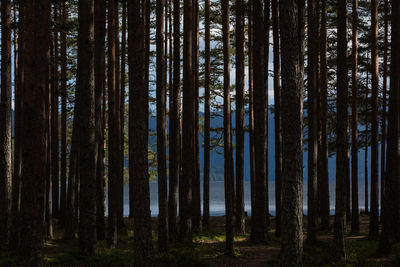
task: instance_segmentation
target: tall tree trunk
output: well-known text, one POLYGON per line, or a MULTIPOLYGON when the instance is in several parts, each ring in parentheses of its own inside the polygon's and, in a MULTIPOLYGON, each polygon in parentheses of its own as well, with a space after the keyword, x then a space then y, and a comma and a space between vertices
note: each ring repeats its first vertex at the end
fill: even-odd
POLYGON ((282 60, 282 96, 281 100, 282 110, 282 152, 283 156, 282 171, 282 233, 281 262, 282 266, 302 266, 303 241, 302 222, 303 218, 302 203, 302 132, 303 110, 303 93, 304 69, 303 65, 304 59, 304 46, 303 42, 304 34, 304 1, 286 1, 280 1, 280 27, 282 52, 281 56, 282 60))
POLYGON ((104 166, 104 134, 103 127, 104 129, 103 113, 105 109, 103 105, 103 93, 105 90, 105 53, 106 17, 106 2, 103 0, 95 0, 95 106, 96 128, 96 144, 97 148, 96 177, 96 214, 97 236, 98 240, 105 240, 106 234, 105 215, 104 217, 105 209, 104 201, 105 197, 104 188, 105 190, 104 166))
POLYGON ((321 122, 320 126, 321 130, 321 148, 318 154, 318 160, 320 163, 318 172, 320 185, 320 204, 321 223, 320 228, 324 230, 329 230, 330 224, 330 203, 329 190, 328 155, 327 121, 328 100, 327 83, 327 0, 322 0, 321 11, 320 46, 320 82, 321 104, 321 109, 319 113, 321 114, 321 122))
POLYGON ((351 160, 351 164, 352 192, 352 218, 351 231, 355 233, 359 232, 359 215, 358 192, 358 111, 357 107, 358 91, 358 36, 358 0, 353 0, 352 15, 352 23, 353 27, 352 32, 352 125, 351 160))
MULTIPOLYGON (((61 43, 60 48, 61 82, 60 94, 61 96, 61 147, 61 153, 60 157, 61 161, 60 170, 60 210, 59 219, 62 226, 65 226, 66 204, 67 192, 67 125, 67 61, 67 37, 65 29, 61 29, 60 35, 61 43)), ((65 24, 68 16, 67 11, 66 4, 64 1, 61 5, 61 22, 65 24)))
POLYGON ((231 141, 231 112, 230 89, 230 53, 229 20, 229 1, 225 0, 221 0, 222 16, 223 47, 224 63, 224 78, 223 82, 224 110, 224 186, 225 190, 226 232, 226 254, 232 256, 234 253, 233 235, 234 237, 233 228, 233 212, 232 183, 234 183, 232 146, 231 141))
POLYGON ((371 52, 372 68, 372 94, 371 105, 372 109, 371 146, 371 209, 369 229, 369 235, 372 237, 377 238, 379 234, 379 147, 378 135, 379 121, 378 115, 379 101, 378 103, 379 77, 378 52, 378 8, 376 0, 371 0, 371 32, 372 40, 371 38, 372 45, 371 52))
POLYGON ((266 241, 267 236, 266 221, 266 194, 265 190, 266 186, 265 149, 265 110, 266 96, 264 71, 264 36, 265 32, 264 27, 263 10, 262 1, 253 1, 253 28, 254 32, 253 55, 254 83, 254 143, 258 145, 255 148, 255 206, 254 204, 255 209, 252 213, 252 227, 253 235, 255 241, 262 242, 266 241))
POLYGON ((125 146, 125 96, 126 74, 126 22, 127 18, 126 11, 126 1, 122 1, 122 14, 121 41, 120 58, 121 56, 120 73, 120 102, 119 106, 120 110, 119 112, 120 120, 120 162, 121 166, 120 169, 121 173, 120 178, 120 183, 119 190, 120 188, 119 209, 119 213, 118 217, 120 221, 118 225, 120 228, 124 227, 124 223, 123 219, 124 215, 124 186, 125 178, 124 180, 125 146))
POLYGON ((14 86, 14 97, 15 101, 14 114, 14 149, 13 153, 14 161, 12 181, 11 219, 10 223, 9 248, 11 253, 16 254, 19 244, 20 220, 20 207, 21 189, 22 153, 21 149, 22 107, 22 84, 21 79, 23 71, 23 67, 19 66, 22 61, 22 54, 23 18, 23 8, 20 4, 18 7, 15 1, 13 3, 13 13, 14 17, 13 21, 16 26, 14 30, 14 86), (18 22, 16 9, 19 8, 18 17, 18 22))
POLYGON ((346 199, 342 197, 346 194, 347 163, 348 143, 348 84, 347 51, 347 0, 339 0, 337 5, 338 23, 338 39, 337 76, 337 128, 336 132, 337 136, 336 144, 337 148, 336 179, 336 190, 334 236, 334 251, 333 253, 337 260, 345 259, 345 249, 344 238, 346 230, 346 199))
POLYGON ((117 38, 118 34, 115 32, 118 28, 118 1, 114 0, 110 0, 108 3, 108 46, 108 99, 109 112, 108 116, 109 146, 109 176, 108 183, 109 187, 108 194, 108 215, 108 245, 115 248, 117 241, 117 233, 119 213, 120 177, 121 173, 120 168, 121 167, 120 160, 120 141, 119 91, 119 84, 117 80, 119 60, 116 53, 118 44, 117 38))
POLYGON ((46 86, 45 114, 46 121, 45 134, 46 155, 45 174, 46 181, 45 202, 45 239, 53 239, 52 214, 52 175, 51 171, 52 167, 51 160, 52 162, 51 153, 51 111, 52 93, 54 86, 54 47, 53 42, 50 38, 50 48, 48 52, 50 59, 49 65, 47 66, 46 73, 47 77, 46 78, 47 83, 46 86))
POLYGON ((204 98, 204 160, 204 176, 203 180, 204 184, 203 195, 203 227, 208 230, 210 226, 210 161, 210 0, 205 0, 205 59, 205 66, 204 91, 205 89, 204 98))
POLYGON ((94 0, 81 1, 79 3, 78 59, 77 84, 78 91, 82 91, 78 95, 82 104, 81 109, 79 123, 80 151, 80 160, 85 163, 80 165, 80 186, 79 207, 80 211, 79 224, 79 241, 81 250, 91 254, 95 254, 96 236, 96 187, 96 178, 95 174, 96 168, 96 160, 95 149, 96 145, 95 138, 95 98, 94 79, 95 79, 94 70, 94 0))
POLYGON ((390 91, 389 103, 387 147, 387 171, 385 179, 384 198, 382 208, 382 232, 380 242, 380 250, 388 254, 390 253, 392 245, 399 240, 399 196, 398 192, 399 184, 399 157, 400 153, 399 148, 399 131, 400 133, 399 120, 400 112, 398 103, 400 99, 399 89, 400 83, 400 56, 398 48, 400 44, 400 2, 396 1, 392 1, 392 31, 391 68, 390 91))
POLYGON ((272 12, 273 34, 273 50, 274 72, 274 100, 275 122, 275 195, 276 213, 275 230, 275 234, 278 238, 281 234, 281 207, 282 195, 281 191, 282 185, 282 155, 281 112, 281 97, 280 74, 280 53, 279 30, 279 5, 277 0, 272 0, 272 12))
POLYGON ((244 106, 244 4, 242 0, 237 0, 236 3, 236 76, 236 128, 236 203, 236 231, 241 234, 245 234, 244 200, 244 117, 245 113, 244 106))
POLYGON ((181 242, 189 243, 192 241, 191 226, 192 200, 192 178, 195 174, 194 139, 194 108, 195 97, 194 90, 193 67, 193 17, 194 13, 193 0, 184 0, 184 37, 183 60, 183 109, 182 132, 182 158, 186 160, 182 160, 182 177, 180 177, 181 189, 179 193, 180 199, 182 199, 182 209, 180 213, 180 238, 181 242))
POLYGON ((59 218, 59 192, 60 188, 59 175, 59 127, 58 119, 59 115, 59 76, 58 69, 59 59, 58 28, 58 24, 59 18, 58 11, 59 7, 56 3, 53 8, 54 12, 54 23, 53 32, 54 54, 53 71, 53 75, 51 99, 51 166, 52 188, 52 214, 53 218, 59 218))
POLYGON ((366 77, 365 98, 365 148, 364 152, 365 152, 364 158, 365 158, 364 164, 365 180, 365 192, 364 190, 365 198, 364 196, 365 202, 365 213, 368 214, 369 212, 369 189, 368 191, 369 184, 368 179, 369 181, 368 170, 368 157, 369 135, 369 121, 368 117, 369 109, 369 103, 368 99, 369 95, 369 56, 367 52, 367 72, 366 77))
POLYGON ((159 214, 158 219, 159 223, 158 230, 158 248, 161 253, 167 251, 168 232, 167 223, 168 216, 167 213, 167 185, 166 162, 166 104, 165 69, 165 52, 163 31, 164 29, 164 14, 165 0, 161 0, 157 2, 156 12, 157 16, 156 22, 157 24, 156 37, 157 59, 156 73, 157 71, 157 89, 156 93, 157 97, 157 147, 158 179, 158 196, 159 214))
POLYGON ((1 74, 0 125, 0 250, 5 250, 8 239, 10 222, 11 200, 11 179, 12 169, 11 155, 12 151, 11 140, 11 99, 12 95, 11 88, 11 11, 11 0, 1 0, 1 27, 2 31, 1 42, 1 74))
POLYGON ((264 72, 265 104, 265 130, 264 128, 265 136, 265 195, 265 199, 266 203, 265 205, 266 225, 268 226, 270 225, 269 212, 269 188, 268 190, 269 185, 268 156, 268 132, 269 132, 268 128, 269 106, 268 100, 269 100, 268 92, 269 66, 269 50, 270 42, 269 44, 270 26, 270 0, 264 0, 264 72))
POLYGON ((193 0, 194 15, 193 36, 193 72, 195 96, 195 112, 194 114, 195 118, 194 135, 195 157, 195 175, 193 176, 192 187, 193 196, 192 203, 193 208, 192 213, 192 231, 196 233, 200 232, 201 222, 201 202, 200 177, 199 136, 199 0, 193 0))
POLYGON ((381 127, 381 135, 381 210, 383 205, 385 183, 386 165, 386 130, 387 108, 387 87, 388 65, 388 15, 388 0, 384 0, 384 36, 383 59, 383 85, 382 92, 383 90, 382 101, 381 127))
POLYGON ((30 138, 25 138, 21 140, 22 154, 22 173, 21 177, 24 177, 21 192, 21 221, 25 223, 21 225, 21 244, 19 250, 20 261, 21 265, 32 266, 43 266, 44 215, 45 191, 45 185, 44 172, 46 167, 45 126, 45 98, 46 88, 48 81, 47 67, 49 63, 48 51, 49 41, 50 3, 46 0, 42 1, 30 0, 26 0, 21 3, 28 12, 23 16, 23 33, 24 39, 31 41, 25 43, 23 50, 24 55, 22 65, 24 69, 24 80, 22 90, 22 97, 24 101, 22 132, 30 132, 30 138))
POLYGON ((129 171, 132 184, 133 194, 133 218, 135 222, 134 227, 134 238, 135 266, 152 266, 153 249, 152 238, 152 229, 150 213, 150 198, 149 185, 148 162, 148 118, 149 114, 148 105, 148 91, 145 83, 146 77, 145 64, 148 53, 144 51, 145 45, 145 37, 144 32, 147 15, 145 11, 149 8, 150 0, 136 1, 128 1, 128 50, 136 52, 128 54, 129 72, 129 144, 129 171))
POLYGON ((178 187, 179 172, 180 164, 179 166, 180 136, 180 120, 179 116, 180 104, 179 98, 180 98, 180 24, 180 1, 176 0, 173 0, 173 51, 173 70, 172 105, 170 108, 170 130, 169 155, 170 153, 169 162, 169 188, 168 211, 168 222, 169 236, 170 240, 176 240, 178 232, 177 225, 177 209, 178 187))
POLYGON ((315 0, 309 0, 308 3, 308 73, 308 98, 307 96, 308 106, 307 112, 308 120, 308 194, 307 201, 308 205, 307 226, 307 241, 310 243, 315 243, 317 236, 316 230, 317 222, 317 210, 318 206, 317 203, 318 199, 317 194, 318 169, 317 171, 318 147, 317 107, 318 83, 318 26, 316 2, 315 0))
MULTIPOLYGON (((253 3, 249 2, 248 19, 248 37, 249 41, 248 48, 248 57, 249 85, 249 143, 250 165, 250 176, 251 214, 251 228, 254 229, 255 220, 253 220, 253 217, 255 209, 255 155, 254 132, 254 84, 253 53, 253 46, 254 42, 253 37, 254 36, 253 31, 254 26, 253 19, 253 3)), ((251 231, 251 239, 253 240, 255 239, 255 235, 254 231, 251 231)))

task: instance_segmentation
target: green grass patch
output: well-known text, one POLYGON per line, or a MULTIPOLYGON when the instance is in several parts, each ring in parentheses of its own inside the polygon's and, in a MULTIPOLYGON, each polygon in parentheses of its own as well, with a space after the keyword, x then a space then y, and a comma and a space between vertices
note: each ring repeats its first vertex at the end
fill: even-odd
POLYGON ((8 254, 10 253, 5 252, 1 252, 0 255, 0 267, 2 267, 15 266, 16 262, 16 259, 12 256, 8 254))
POLYGON ((187 248, 176 248, 170 249, 168 253, 164 253, 157 256, 157 261, 159 266, 172 267, 178 267, 182 266, 189 267, 195 267, 208 266, 207 261, 201 258, 199 253, 195 249, 187 248))

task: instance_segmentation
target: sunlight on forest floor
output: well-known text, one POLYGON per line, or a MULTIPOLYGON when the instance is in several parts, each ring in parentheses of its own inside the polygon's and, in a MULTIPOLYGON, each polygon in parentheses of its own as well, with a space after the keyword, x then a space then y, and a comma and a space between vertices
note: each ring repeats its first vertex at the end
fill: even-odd
MULTIPOLYGON (((224 253, 225 246, 224 217, 212 217, 211 222, 211 229, 193 235, 193 246, 184 246, 174 243, 170 243, 170 248, 168 253, 156 255, 156 266, 244 266, 248 267, 257 266, 279 266, 280 238, 276 238, 273 229, 268 233, 269 241, 265 244, 255 244, 249 240, 249 228, 246 235, 239 235, 235 237, 235 257, 227 257, 224 253)), ((367 238, 368 228, 368 215, 361 215, 361 234, 348 233, 346 239, 346 247, 347 257, 346 262, 333 263, 331 254, 332 233, 320 233, 318 242, 311 246, 304 241, 304 266, 400 266, 400 243, 394 246, 392 253, 389 257, 382 257, 377 254, 378 241, 367 238)), ((97 249, 97 254, 93 256, 82 255, 79 249, 77 239, 69 241, 63 240, 61 230, 56 227, 53 240, 45 241, 45 265, 50 266, 132 266, 134 258, 133 247, 132 225, 127 221, 127 227, 124 233, 119 236, 118 248, 114 249, 107 248, 105 241, 99 241, 97 249)), ((13 259, 5 254, 0 254, 0 266, 13 266, 13 259)), ((156 241, 156 224, 154 224, 154 235, 156 241)), ((247 220, 248 227, 251 220, 247 220)))

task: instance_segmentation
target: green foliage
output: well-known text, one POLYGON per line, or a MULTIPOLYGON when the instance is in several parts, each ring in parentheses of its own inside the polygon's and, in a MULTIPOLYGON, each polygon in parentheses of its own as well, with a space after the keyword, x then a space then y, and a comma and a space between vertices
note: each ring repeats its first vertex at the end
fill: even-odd
POLYGON ((88 255, 81 252, 78 248, 78 245, 71 248, 65 253, 63 253, 52 259, 47 259, 45 263, 50 266, 58 265, 67 266, 133 266, 133 249, 110 249, 106 247, 104 242, 100 242, 98 246, 97 253, 94 255, 88 255))
POLYGON ((15 265, 16 263, 16 259, 7 253, 6 252, 2 253, 4 252, 0 253, 0 267, 16 266, 15 265))
POLYGON ((168 253, 160 254, 157 258, 157 260, 159 264, 159 266, 174 267, 174 266, 179 267, 177 266, 193 267, 208 266, 207 262, 203 259, 202 260, 199 254, 196 250, 189 248, 177 248, 175 249, 171 249, 168 253))

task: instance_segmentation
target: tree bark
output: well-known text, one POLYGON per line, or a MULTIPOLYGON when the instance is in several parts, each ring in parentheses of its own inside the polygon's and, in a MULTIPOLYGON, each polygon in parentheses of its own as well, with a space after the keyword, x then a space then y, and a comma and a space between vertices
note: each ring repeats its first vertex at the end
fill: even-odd
POLYGON ((135 266, 153 266, 153 260, 152 227, 151 223, 150 210, 149 173, 148 172, 148 118, 149 114, 148 105, 148 91, 145 83, 146 77, 145 64, 148 53, 144 51, 145 47, 145 38, 144 31, 147 20, 147 15, 145 11, 149 8, 150 0, 135 0, 133 1, 128 1, 128 49, 132 52, 128 53, 129 72, 129 171, 133 198, 131 204, 134 205, 133 211, 134 227, 134 250, 135 266))
POLYGON ((351 163, 352 191, 352 218, 351 231, 355 233, 359 232, 359 215, 358 192, 358 109, 357 105, 358 91, 358 0, 353 0, 352 15, 352 23, 353 27, 352 32, 352 128, 351 159, 351 163))
MULTIPOLYGON (((254 42, 253 37, 254 36, 253 31, 254 26, 253 19, 253 3, 249 2, 248 19, 249 28, 248 31, 248 37, 249 41, 248 48, 248 59, 249 83, 249 137, 249 143, 250 165, 250 182, 251 190, 250 188, 251 200, 251 228, 254 229, 255 220, 253 220, 253 216, 255 208, 255 156, 254 133, 254 86, 253 53, 253 46, 254 42)), ((254 231, 251 231, 251 239, 253 240, 255 239, 255 235, 254 231)))
POLYGON ((265 136, 265 195, 265 206, 266 224, 267 228, 270 224, 269 211, 269 184, 268 155, 268 138, 269 132, 268 128, 269 106, 268 86, 269 72, 269 49, 270 43, 269 39, 270 31, 270 0, 264 0, 264 60, 264 72, 265 104, 265 130, 264 128, 265 136))
POLYGON ((78 43, 78 61, 77 82, 78 90, 81 91, 78 95, 82 104, 81 109, 79 123, 80 151, 80 160, 85 163, 80 165, 80 185, 79 208, 80 212, 79 223, 79 241, 81 250, 91 254, 95 254, 95 246, 97 241, 96 230, 96 178, 95 174, 96 168, 96 160, 95 149, 96 145, 95 138, 95 117, 94 60, 94 0, 79 1, 79 20, 78 43))
POLYGON ((12 166, 11 155, 12 151, 11 140, 12 136, 11 135, 11 100, 12 96, 11 85, 11 8, 11 0, 3 0, 1 3, 1 27, 2 31, 1 42, 1 74, 0 125, 0 250, 5 250, 8 241, 10 222, 11 200, 11 173, 12 166))
POLYGON ((119 61, 117 55, 118 43, 117 38, 118 34, 114 31, 118 31, 118 1, 114 0, 110 0, 108 3, 108 71, 108 102, 109 118, 108 126, 109 135, 109 182, 108 201, 109 206, 108 210, 109 214, 108 229, 108 243, 110 247, 115 247, 117 243, 117 237, 120 201, 119 203, 121 173, 120 154, 120 137, 119 94, 118 69, 119 61))
POLYGON ((387 111, 387 88, 388 66, 388 24, 388 0, 384 0, 384 43, 383 54, 384 52, 383 59, 383 88, 382 103, 381 126, 381 132, 382 130, 381 137, 381 210, 383 205, 385 183, 386 165, 386 139, 387 131, 386 127, 387 111))
POLYGON ((320 62, 321 66, 320 79, 321 107, 320 113, 321 117, 321 148, 318 154, 320 163, 318 172, 321 191, 320 192, 320 205, 321 223, 320 228, 324 230, 329 230, 330 226, 330 211, 329 184, 328 161, 328 149, 327 126, 328 95, 327 86, 327 0, 322 0, 321 13, 320 46, 320 62))
POLYGON ((265 110, 266 96, 264 71, 264 36, 265 32, 264 27, 263 10, 262 1, 253 1, 253 28, 254 32, 253 49, 254 88, 254 134, 255 152, 255 202, 254 211, 252 211, 252 221, 254 220, 252 231, 255 241, 262 242, 266 241, 266 235, 267 231, 266 226, 266 194, 265 190, 266 186, 265 149, 265 110))
POLYGON ((14 149, 13 153, 14 161, 12 183, 11 217, 9 243, 9 249, 11 253, 15 255, 18 249, 19 243, 20 221, 20 207, 21 189, 22 153, 21 149, 22 107, 22 83, 21 79, 23 71, 23 67, 19 65, 22 60, 23 21, 23 8, 20 4, 18 7, 15 1, 13 3, 13 8, 14 22, 16 26, 14 30, 14 95, 15 99, 14 120, 14 149), (19 8, 19 16, 17 22, 16 9, 19 8))
POLYGON ((205 0, 205 61, 204 65, 205 71, 204 85, 205 89, 204 98, 204 158, 204 176, 203 180, 204 184, 203 195, 203 227, 208 230, 210 226, 210 162, 210 0, 205 0))
POLYGON ((194 16, 193 33, 193 70, 195 97, 195 112, 194 114, 195 118, 194 135, 195 157, 195 175, 193 176, 192 187, 192 204, 193 208, 192 213, 192 231, 195 233, 199 233, 201 226, 201 200, 200 187, 201 189, 200 180, 200 172, 199 141, 199 0, 193 0, 194 16))
POLYGON ((280 74, 280 53, 279 30, 279 5, 277 0, 272 0, 272 12, 273 34, 273 50, 274 72, 274 100, 275 122, 275 198, 276 210, 275 233, 277 237, 281 237, 281 212, 282 192, 281 194, 282 186, 282 137, 281 130, 282 132, 281 119, 281 97, 280 74))
POLYGON ((97 236, 98 240, 104 240, 106 237, 106 228, 104 215, 105 213, 105 206, 104 202, 105 196, 104 190, 105 188, 104 165, 104 136, 103 113, 105 109, 103 105, 103 93, 105 90, 105 46, 106 24, 106 2, 103 0, 95 0, 95 102, 96 136, 97 157, 96 166, 96 222, 97 236))
POLYGON ((157 147, 158 179, 158 196, 159 214, 158 219, 159 223, 158 230, 158 248, 161 253, 167 251, 168 232, 167 223, 168 216, 167 211, 167 186, 166 163, 166 104, 165 69, 165 61, 164 34, 164 14, 165 0, 161 0, 157 2, 156 12, 157 16, 156 22, 157 24, 156 36, 157 62, 156 70, 157 74, 157 88, 156 92, 157 98, 157 147))
POLYGON ((24 55, 22 65, 23 66, 24 80, 22 89, 23 109, 23 116, 22 132, 30 132, 30 138, 25 138, 21 140, 22 156, 22 175, 23 179, 21 193, 21 221, 24 222, 21 226, 21 242, 19 250, 19 259, 21 265, 32 266, 43 266, 43 253, 44 225, 45 182, 44 175, 46 161, 45 132, 45 99, 46 87, 48 83, 48 76, 46 72, 49 61, 48 53, 49 41, 50 4, 49 1, 24 0, 20 5, 31 12, 24 13, 23 22, 23 36, 26 41, 22 51, 24 55))
POLYGON ((398 49, 400 42, 400 3, 397 1, 392 1, 392 24, 391 71, 389 104, 388 123, 387 150, 387 171, 385 179, 384 198, 382 208, 382 230, 380 242, 380 250, 386 254, 390 253, 392 245, 399 240, 398 232, 399 230, 399 196, 398 192, 399 184, 399 157, 400 153, 399 148, 399 134, 400 130, 399 123, 400 112, 398 103, 400 99, 399 89, 400 83, 399 75, 400 65, 400 55, 398 49))
POLYGON ((244 200, 244 117, 245 113, 244 106, 244 37, 244 4, 242 0, 237 0, 236 3, 236 69, 235 67, 236 75, 235 87, 236 91, 236 164, 236 214, 235 219, 236 225, 236 233, 245 234, 244 200))
POLYGON ((180 182, 182 185, 179 195, 182 200, 182 212, 180 212, 180 241, 186 243, 191 243, 192 239, 191 228, 192 198, 192 178, 195 174, 194 139, 194 104, 195 100, 193 72, 193 21, 194 9, 192 0, 184 0, 184 37, 183 60, 183 110, 182 133, 182 158, 186 160, 182 160, 182 175, 180 182))
POLYGON ((346 199, 342 197, 346 194, 347 165, 348 141, 348 80, 347 57, 347 0, 339 0, 337 5, 338 23, 338 41, 337 74, 337 127, 336 131, 337 137, 336 141, 337 151, 336 176, 336 199, 334 233, 334 249, 333 254, 337 260, 346 259, 344 239, 346 229, 346 199))
POLYGON ((168 222, 169 236, 170 240, 176 240, 178 235, 177 222, 177 208, 178 188, 179 170, 180 166, 179 161, 180 141, 180 120, 179 116, 180 104, 180 68, 180 1, 176 0, 173 0, 173 70, 172 105, 170 108, 170 146, 169 151, 170 155, 169 162, 169 188, 168 211, 168 222))
POLYGON ((59 194, 60 190, 59 173, 59 125, 58 121, 59 113, 59 75, 58 70, 59 60, 59 56, 58 31, 59 33, 58 24, 59 18, 58 11, 58 6, 56 3, 53 8, 54 12, 53 43, 54 52, 53 71, 53 75, 51 99, 51 166, 52 188, 52 214, 53 218, 59 218, 59 194))
POLYGON ((307 96, 308 106, 307 112, 308 120, 308 191, 307 204, 308 208, 307 221, 307 241, 310 243, 314 243, 317 238, 317 212, 318 204, 317 206, 318 197, 317 193, 318 169, 317 161, 318 157, 318 139, 317 112, 318 78, 318 26, 316 1, 310 0, 308 2, 308 76, 308 98, 307 96))
POLYGON ((378 103, 379 77, 378 52, 378 8, 376 0, 371 0, 371 32, 372 40, 371 38, 372 45, 371 52, 372 68, 372 101, 371 105, 372 109, 371 146, 371 209, 369 229, 369 235, 374 238, 379 237, 379 147, 378 135, 379 121, 378 115, 379 101, 378 103))
POLYGON ((302 266, 303 241, 302 222, 303 218, 302 201, 302 132, 303 110, 303 93, 304 69, 303 65, 304 59, 304 1, 288 1, 280 1, 280 20, 282 71, 282 96, 281 100, 282 110, 282 152, 283 156, 282 169, 282 231, 281 260, 281 266, 302 266))
POLYGON ((229 20, 229 0, 221 0, 222 16, 223 47, 224 65, 224 77, 223 81, 224 111, 224 186, 225 190, 226 234, 226 254, 232 256, 234 255, 233 232, 233 198, 232 185, 234 182, 233 165, 233 161, 231 137, 231 112, 230 89, 230 53, 229 20))

